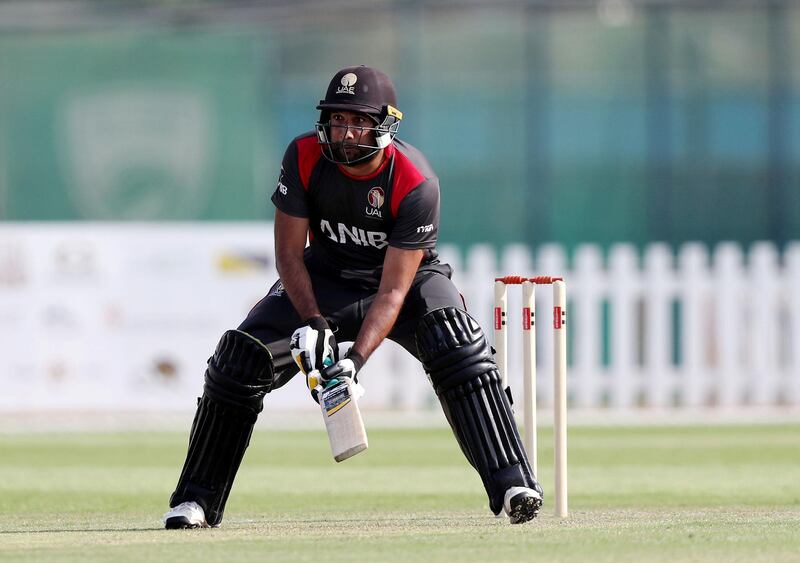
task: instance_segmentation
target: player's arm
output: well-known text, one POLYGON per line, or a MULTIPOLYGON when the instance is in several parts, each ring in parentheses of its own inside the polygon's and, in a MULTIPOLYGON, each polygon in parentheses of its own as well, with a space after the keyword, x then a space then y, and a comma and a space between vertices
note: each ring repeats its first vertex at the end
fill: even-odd
MULTIPOLYGON (((277 185, 271 199, 276 208, 274 227, 276 266, 283 286, 302 323, 290 337, 290 352, 298 367, 309 377, 323 366, 338 359, 337 347, 333 333, 326 319, 322 317, 314 294, 310 277, 304 261, 304 254, 309 228, 307 193, 300 177, 298 166, 299 156, 297 142, 291 142, 284 156, 277 185)), ((316 381, 306 380, 313 390, 317 385, 316 381)))
POLYGON ((307 218, 293 216, 276 209, 275 213, 274 234, 275 243, 276 265, 281 281, 292 303, 302 320, 306 320, 321 315, 313 292, 311 280, 303 259, 309 226, 309 222, 307 218))
POLYGON ((353 347, 353 351, 366 360, 388 334, 395 323, 425 252, 424 248, 434 248, 438 232, 439 198, 438 179, 430 178, 419 185, 403 198, 399 205, 396 223, 392 232, 383 265, 383 272, 377 295, 367 314, 353 347), (431 229, 419 228, 423 226, 431 229))
POLYGON ((390 246, 387 250, 381 280, 377 294, 368 311, 350 354, 355 353, 365 361, 385 338, 393 327, 395 323, 425 251, 419 249, 407 250, 390 246))

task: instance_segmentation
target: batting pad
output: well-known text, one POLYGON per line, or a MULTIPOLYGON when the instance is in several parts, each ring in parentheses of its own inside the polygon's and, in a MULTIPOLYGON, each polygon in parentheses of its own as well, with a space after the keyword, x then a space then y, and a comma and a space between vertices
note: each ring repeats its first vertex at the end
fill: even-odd
POLYGON ((508 398, 502 387, 501 378, 484 334, 477 322, 467 312, 454 308, 445 308, 429 312, 421 321, 416 334, 418 350, 424 366, 433 384, 448 421, 465 456, 480 475, 487 493, 491 510, 498 515, 502 509, 505 491, 513 486, 529 487, 541 492, 530 467, 519 435, 508 398))
POLYGON ((249 442, 258 414, 262 409, 264 396, 271 388, 273 376, 271 355, 264 345, 244 332, 232 330, 224 334, 208 364, 205 376, 204 394, 199 400, 190 435, 187 457, 177 487, 170 500, 171 508, 185 501, 195 501, 203 508, 209 525, 216 526, 221 520, 231 487, 249 442))

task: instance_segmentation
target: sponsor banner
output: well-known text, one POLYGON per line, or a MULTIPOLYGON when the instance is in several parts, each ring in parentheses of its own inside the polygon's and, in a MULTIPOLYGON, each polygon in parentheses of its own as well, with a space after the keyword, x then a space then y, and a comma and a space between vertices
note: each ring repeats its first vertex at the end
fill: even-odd
MULTIPOLYGON (((115 224, 107 223, 9 223, 0 225, 0 341, 4 350, 0 358, 0 412, 75 410, 108 411, 193 410, 202 391, 206 363, 223 331, 236 327, 276 280, 272 224, 262 223, 115 224)), ((408 353, 388 341, 373 356, 363 372, 370 390, 360 402, 364 408, 425 408, 432 395, 421 367, 408 353)), ((318 407, 310 397, 302 376, 266 397, 270 410, 302 410, 318 417, 318 407)))
POLYGON ((271 225, 260 225, 66 224, 25 224, 0 225, 0 337, 4 351, 0 360, 0 410, 35 409, 83 409, 104 410, 191 407, 201 390, 206 361, 223 331, 236 326, 276 278, 271 225))

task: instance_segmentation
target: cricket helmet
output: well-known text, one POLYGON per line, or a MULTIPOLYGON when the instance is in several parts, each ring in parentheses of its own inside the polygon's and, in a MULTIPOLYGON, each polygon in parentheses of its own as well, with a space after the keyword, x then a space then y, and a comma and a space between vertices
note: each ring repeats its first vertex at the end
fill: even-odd
POLYGON ((350 165, 367 160, 380 150, 390 145, 397 132, 402 114, 396 107, 396 92, 391 79, 381 71, 362 65, 339 70, 331 80, 324 98, 317 107, 321 112, 319 121, 316 125, 318 141, 322 148, 323 155, 331 162, 350 165), (375 127, 349 127, 356 130, 356 141, 352 146, 359 149, 357 157, 349 158, 342 148, 343 143, 330 141, 330 115, 337 110, 355 112, 366 114, 375 122, 375 127), (374 132, 374 142, 370 138, 369 132, 374 132))

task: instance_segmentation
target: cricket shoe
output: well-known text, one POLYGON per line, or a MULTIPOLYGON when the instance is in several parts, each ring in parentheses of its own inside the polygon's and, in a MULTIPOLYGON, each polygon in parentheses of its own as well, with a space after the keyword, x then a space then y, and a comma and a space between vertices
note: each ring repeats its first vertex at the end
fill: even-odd
POLYGON ((203 508, 193 501, 191 502, 184 502, 170 509, 164 516, 165 529, 209 528, 209 526, 206 520, 203 508))
POLYGON ((534 519, 537 515, 543 503, 542 494, 536 490, 525 487, 510 487, 506 492, 504 498, 504 511, 509 517, 511 524, 520 524, 534 519))

